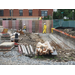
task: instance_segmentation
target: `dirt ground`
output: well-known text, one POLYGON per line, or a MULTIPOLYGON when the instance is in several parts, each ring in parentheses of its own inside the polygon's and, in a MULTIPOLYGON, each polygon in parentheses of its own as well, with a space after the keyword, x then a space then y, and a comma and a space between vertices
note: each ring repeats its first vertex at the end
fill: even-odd
MULTIPOLYGON (((55 61, 63 61, 63 62, 67 62, 67 61, 75 61, 75 39, 72 38, 58 32, 54 31, 54 34, 58 36, 60 36, 58 38, 60 38, 61 39, 62 37, 63 41, 65 41, 66 44, 67 44, 72 48, 74 47, 74 49, 67 49, 67 50, 63 49, 63 48, 62 49, 59 47, 56 50, 57 50, 58 56, 56 57, 55 61), (61 38, 60 37, 61 37, 61 38)), ((63 31, 71 35, 75 36, 75 30, 71 28, 71 29, 57 29, 63 31)))
POLYGON ((38 42, 42 42, 43 43, 44 42, 40 37, 38 34, 31 34, 33 33, 29 34, 31 33, 27 33, 25 34, 20 36, 20 38, 24 38, 20 41, 18 42, 20 43, 29 45, 33 45, 32 46, 35 51, 36 46, 38 42))
POLYGON ((63 29, 59 28, 58 30, 64 31, 65 32, 73 36, 75 36, 75 29, 73 28, 67 28, 63 29))
MULTIPOLYGON (((40 56, 36 56, 31 58, 38 60, 36 59, 41 60, 46 60, 44 61, 48 60, 51 60, 55 62, 55 61, 58 62, 64 62, 71 61, 75 61, 75 50, 74 49, 66 50, 62 48, 62 49, 58 47, 57 46, 56 50, 58 54, 57 56, 48 55, 40 56)), ((33 45, 32 46, 35 52, 35 49, 38 42, 40 42, 45 43, 43 42, 47 40, 48 41, 50 42, 51 40, 48 35, 50 34, 41 34, 45 36, 41 36, 43 37, 43 40, 39 34, 30 33, 32 34, 28 33, 25 33, 27 34, 21 35, 20 34, 19 38, 24 38, 20 41, 18 42, 20 43, 29 45, 33 45), (45 38, 46 40, 44 40, 45 38)), ((59 39, 61 36, 66 42, 67 44, 68 40, 67 37, 63 35, 63 37, 62 34, 56 33, 52 33, 55 34, 58 36, 59 36, 59 39)), ((73 42, 72 43, 70 39, 72 38, 69 38, 69 42, 72 44, 75 44, 75 43, 73 38, 73 42)), ((6 51, 5 53, 7 53, 6 51)))
MULTIPOLYGON (((48 60, 46 59, 55 61, 60 62, 64 62, 71 61, 75 61, 75 50, 72 49, 68 50, 62 49, 59 47, 56 48, 58 55, 56 56, 46 55, 42 56, 38 56, 32 57, 37 59, 41 60, 39 59, 44 60, 48 60)), ((33 34, 27 33, 24 35, 22 35, 19 37, 24 39, 18 42, 21 43, 28 43, 26 44, 30 45, 30 43, 35 51, 36 45, 38 42, 42 42, 43 44, 44 40, 38 35, 40 34, 35 34, 31 33, 33 34)), ((49 36, 45 36, 43 37, 47 37, 49 36)), ((58 33, 57 35, 59 36, 58 33)), ((50 39, 50 38, 49 37, 49 39, 50 39)))

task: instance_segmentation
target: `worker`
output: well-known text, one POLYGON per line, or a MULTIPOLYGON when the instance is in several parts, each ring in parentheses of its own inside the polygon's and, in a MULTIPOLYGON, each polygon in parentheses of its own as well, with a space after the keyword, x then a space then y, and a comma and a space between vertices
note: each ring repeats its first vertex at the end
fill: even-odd
POLYGON ((43 32, 44 33, 46 33, 47 28, 46 23, 44 23, 43 32))
POLYGON ((23 30, 26 30, 26 25, 24 24, 23 30))
POLYGON ((24 23, 23 30, 25 33, 26 31, 26 25, 24 23))

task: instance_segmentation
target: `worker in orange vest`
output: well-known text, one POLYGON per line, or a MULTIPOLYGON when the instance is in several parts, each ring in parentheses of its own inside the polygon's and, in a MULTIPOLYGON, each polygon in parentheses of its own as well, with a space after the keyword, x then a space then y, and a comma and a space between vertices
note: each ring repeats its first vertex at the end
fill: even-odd
POLYGON ((46 23, 44 23, 43 32, 44 33, 46 33, 47 28, 46 23))

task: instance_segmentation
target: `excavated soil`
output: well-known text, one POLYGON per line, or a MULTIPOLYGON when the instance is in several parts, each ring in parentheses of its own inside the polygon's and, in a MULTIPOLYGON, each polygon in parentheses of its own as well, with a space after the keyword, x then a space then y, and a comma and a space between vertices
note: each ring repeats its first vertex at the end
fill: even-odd
POLYGON ((29 34, 31 33, 27 33, 25 34, 20 36, 20 38, 24 38, 20 41, 18 42, 20 43, 29 45, 33 45, 32 46, 35 51, 36 46, 38 42, 42 42, 43 43, 44 42, 40 37, 38 34, 31 34, 33 33, 29 34))
MULTIPOLYGON (((32 59, 35 59, 36 61, 41 61, 42 62, 42 61, 45 61, 46 62, 46 61, 52 61, 52 62, 68 62, 68 61, 75 61, 75 50, 74 49, 66 50, 65 49, 61 49, 59 46, 56 48, 56 51, 57 51, 58 55, 57 56, 52 56, 52 55, 45 55, 45 56, 36 56, 36 57, 34 57, 32 59)), ((19 36, 19 38, 24 38, 18 42, 23 44, 32 45, 33 49, 35 50, 36 46, 38 42, 41 42, 44 43, 44 41, 46 41, 46 40, 50 42, 52 40, 49 38, 49 36, 48 36, 49 34, 42 34, 43 35, 42 38, 41 37, 39 34, 33 34, 33 33, 30 34, 30 33, 26 33, 26 34, 22 35, 19 36), (43 38, 43 39, 42 39, 43 38), (44 39, 45 39, 45 40, 44 39)), ((1 60, 2 61, 4 58, 10 57, 11 58, 12 56, 10 57, 11 54, 12 54, 12 51, 14 55, 13 55, 13 57, 17 56, 17 54, 14 54, 14 53, 16 53, 15 48, 14 51, 13 50, 9 52, 7 50, 6 52, 0 52, 0 53, 3 53, 3 54, 1 54, 1 57, 0 58, 3 58, 3 59, 1 60), (10 55, 7 55, 8 54, 11 53, 10 55), (2 55, 4 56, 2 57, 2 55), (8 56, 6 57, 6 55, 8 56), (5 54, 6 54, 6 55, 5 54)), ((56 34, 57 36, 59 36, 60 39, 60 35, 67 42, 69 39, 70 43, 74 45, 75 44, 74 39, 71 39, 71 38, 66 39, 66 36, 65 36, 59 33, 57 33, 57 32, 53 34, 56 34), (73 40, 73 41, 72 40, 73 40)), ((29 58, 29 59, 27 58, 28 60, 27 61, 31 60, 31 58, 29 58)), ((19 56, 19 57, 22 57, 22 56, 19 56)), ((15 61, 16 58, 15 59, 13 59, 15 61)), ((24 58, 23 60, 25 60, 24 58)), ((39 63, 36 63, 39 64, 39 63)), ((19 55, 19 53, 18 54, 19 55)), ((24 56, 26 58, 25 56, 24 56)), ((34 62, 32 61, 32 62, 34 62)), ((22 59, 22 58, 21 59, 22 59)), ((7 59, 6 59, 7 60, 7 59)), ((11 60, 11 59, 10 59, 11 60)), ((25 62, 25 61, 24 61, 25 62)), ((27 62, 28 63, 28 62, 27 62)))

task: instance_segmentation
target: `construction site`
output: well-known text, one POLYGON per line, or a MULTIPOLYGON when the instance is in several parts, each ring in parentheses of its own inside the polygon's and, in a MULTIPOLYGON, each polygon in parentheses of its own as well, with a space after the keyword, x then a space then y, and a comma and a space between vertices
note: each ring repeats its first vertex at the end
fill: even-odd
POLYGON ((67 27, 63 28, 59 27, 60 28, 54 28, 54 25, 53 20, 44 20, 38 19, 40 20, 1 20, 0 23, 0 65, 75 65, 75 29, 73 28, 65 28, 67 27), (44 29, 44 25, 48 26, 47 27, 46 32, 44 29), (25 25, 26 27, 26 31, 22 28, 24 28, 25 25))
MULTIPOLYGON (((26 32, 21 31, 23 30, 12 29, 6 28, 2 26, 0 28, 0 33, 1 31, 0 36, 0 64, 12 65, 16 64, 17 65, 23 65, 21 64, 28 65, 34 65, 38 64, 36 65, 44 64, 45 66, 45 62, 47 65, 47 63, 49 64, 53 63, 52 64, 56 62, 56 63, 58 62, 59 64, 59 61, 61 65, 63 61, 65 63, 67 64, 68 61, 75 61, 75 36, 74 38, 75 34, 74 35, 75 31, 75 30, 71 28, 67 29, 63 29, 61 28, 57 29, 53 28, 50 29, 50 34, 48 30, 47 29, 47 33, 43 33, 43 28, 41 31, 40 29, 41 33, 36 33, 33 28, 32 32, 33 31, 32 33, 26 32), (16 40, 15 35, 17 31, 18 37, 16 41, 15 38, 16 40)), ((44 20, 43 24, 45 22, 44 20)), ((48 25, 47 22, 46 24, 48 25)), ((38 31, 40 30, 36 30, 38 31)), ((74 65, 74 62, 73 63, 74 65)))

